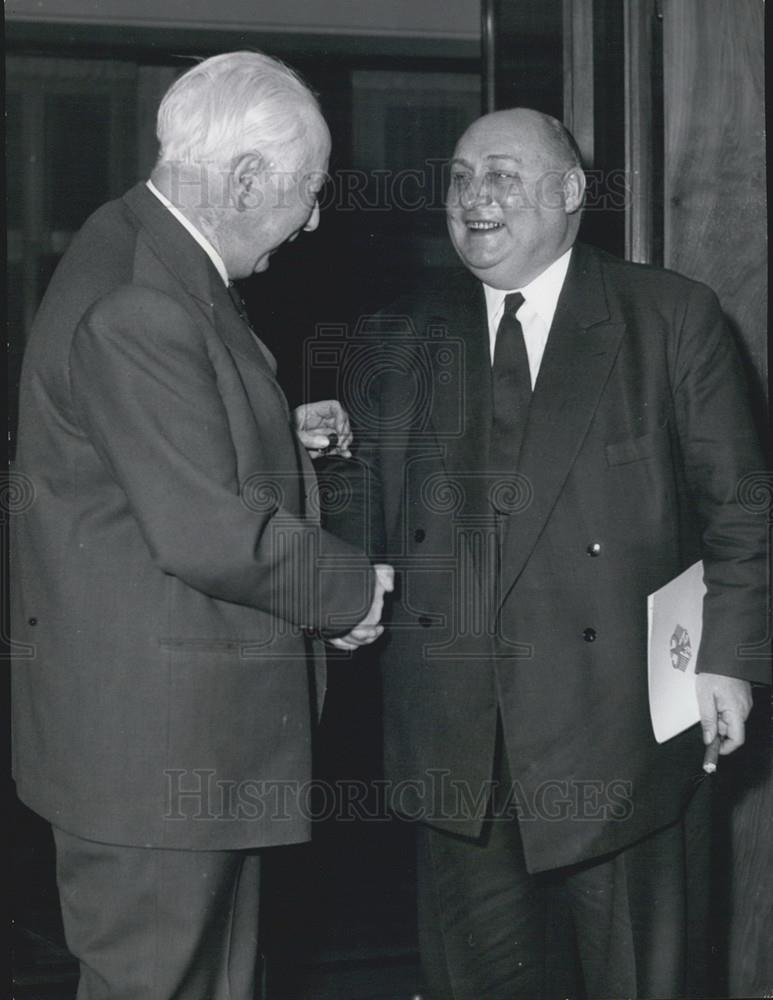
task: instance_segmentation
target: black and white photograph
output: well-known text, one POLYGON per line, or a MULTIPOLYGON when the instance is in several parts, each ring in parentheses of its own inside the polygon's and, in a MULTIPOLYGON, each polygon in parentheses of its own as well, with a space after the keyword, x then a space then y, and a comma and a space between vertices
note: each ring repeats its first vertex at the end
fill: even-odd
POLYGON ((718 1000, 773 996, 773 455, 769 416, 765 71, 768 16, 764 0, 6 0, 5 11, 7 465, 2 472, 2 650, 9 725, 8 996, 16 1000, 718 1000))

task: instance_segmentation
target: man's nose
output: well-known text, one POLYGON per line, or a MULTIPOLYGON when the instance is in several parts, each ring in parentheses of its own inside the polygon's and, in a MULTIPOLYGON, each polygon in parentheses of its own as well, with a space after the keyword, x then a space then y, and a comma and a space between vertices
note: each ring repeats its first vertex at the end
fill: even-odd
POLYGON ((479 204, 486 204, 490 203, 492 199, 490 189, 485 176, 470 178, 468 182, 461 191, 460 200, 463 208, 470 209, 479 204))
POLYGON ((304 231, 311 232, 318 228, 320 220, 320 215, 319 202, 315 199, 314 205, 311 214, 304 227, 303 226, 304 231))

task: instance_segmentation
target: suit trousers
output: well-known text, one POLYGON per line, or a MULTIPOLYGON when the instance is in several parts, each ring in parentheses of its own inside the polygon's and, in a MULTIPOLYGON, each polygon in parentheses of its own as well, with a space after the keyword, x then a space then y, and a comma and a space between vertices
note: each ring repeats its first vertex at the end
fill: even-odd
POLYGON ((256 993, 260 853, 248 851, 193 851, 119 846, 88 841, 54 828, 57 863, 57 878, 67 945, 81 966, 76 1000, 254 1000, 256 993))
MULTIPOLYGON (((568 867, 532 874, 526 868, 517 819, 496 817, 496 802, 481 839, 473 840, 419 825, 417 866, 420 945, 427 995, 432 1000, 522 1000, 669 998, 706 994, 695 987, 706 967, 707 953, 700 954, 707 940, 707 894, 687 913, 688 866, 683 820, 658 831, 615 854, 568 867), (688 963, 697 964, 697 972, 688 971, 688 963)), ((497 788, 510 787, 506 763, 497 788)), ((699 809, 708 825, 708 808, 699 809)), ((707 851, 697 851, 707 861, 707 851)))

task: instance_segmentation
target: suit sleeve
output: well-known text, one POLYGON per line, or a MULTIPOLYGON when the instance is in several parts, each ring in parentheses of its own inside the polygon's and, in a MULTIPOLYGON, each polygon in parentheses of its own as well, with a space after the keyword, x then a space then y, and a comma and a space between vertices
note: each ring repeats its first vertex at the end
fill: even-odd
MULTIPOLYGON (((374 575, 363 554, 278 504, 244 503, 228 413, 219 390, 218 376, 208 354, 204 332, 180 304, 155 290, 126 287, 101 300, 85 315, 76 332, 70 355, 70 382, 74 414, 105 467, 122 490, 155 563, 163 571, 213 598, 254 607, 305 628, 346 631, 368 612, 374 575)), ((251 479, 251 495, 271 496, 272 468, 266 468, 265 492, 251 479)), ((277 454, 271 428, 266 428, 266 455, 277 454)), ((278 407, 277 420, 287 420, 278 407)))
POLYGON ((767 512, 754 502, 755 483, 765 476, 764 462, 748 403, 748 392, 738 353, 715 295, 705 286, 693 284, 676 344, 674 397, 686 475, 698 513, 707 593, 704 600, 704 621, 700 652, 700 670, 765 683, 770 681, 768 596, 769 534, 767 512))

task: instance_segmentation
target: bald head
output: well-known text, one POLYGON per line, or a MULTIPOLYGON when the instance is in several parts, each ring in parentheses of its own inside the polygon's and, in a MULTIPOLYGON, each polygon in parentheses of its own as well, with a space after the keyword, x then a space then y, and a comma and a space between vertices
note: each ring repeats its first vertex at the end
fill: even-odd
POLYGON ((484 282, 498 288, 515 289, 527 284, 572 246, 578 230, 585 183, 576 143, 562 124, 550 116, 531 109, 519 108, 494 112, 475 121, 460 138, 454 154, 447 207, 449 230, 454 246, 465 265, 484 282))
POLYGON ((547 114, 529 108, 515 108, 498 111, 484 116, 469 126, 468 132, 480 129, 497 131, 517 137, 523 142, 528 143, 535 155, 541 158, 546 165, 565 170, 575 167, 581 167, 581 154, 574 138, 561 121, 547 114))

